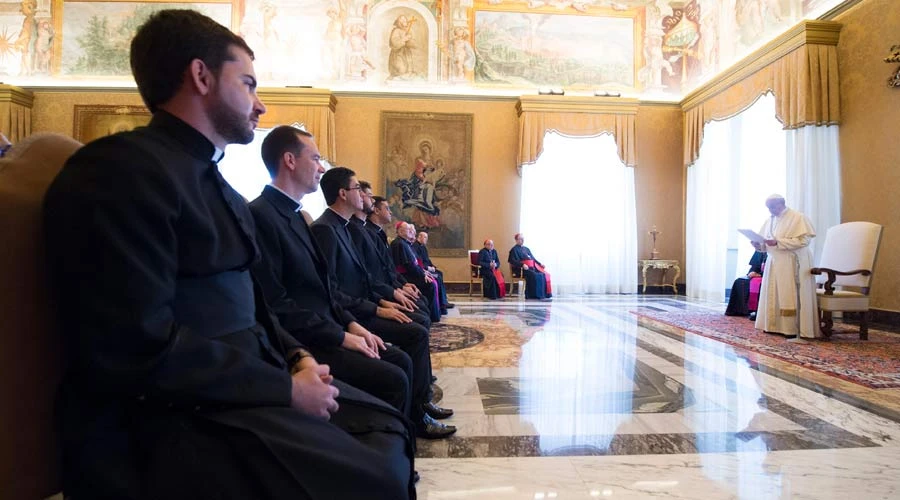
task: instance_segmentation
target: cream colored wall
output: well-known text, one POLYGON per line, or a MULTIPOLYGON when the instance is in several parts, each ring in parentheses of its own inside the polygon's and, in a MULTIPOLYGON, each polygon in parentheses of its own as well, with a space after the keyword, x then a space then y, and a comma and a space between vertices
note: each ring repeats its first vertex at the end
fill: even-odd
POLYGON ((890 88, 885 84, 899 65, 883 63, 891 46, 900 43, 900 0, 865 0, 836 19, 844 24, 838 46, 842 122, 840 126, 840 139, 842 174, 842 222, 862 220, 883 224, 884 229, 872 290, 874 308, 900 312, 900 254, 896 251, 900 244, 900 144, 898 132, 900 121, 900 88, 890 88))
MULTIPOLYGON (((513 244, 512 235, 518 231, 521 180, 514 165, 518 140, 518 123, 515 98, 420 98, 338 94, 336 116, 337 162, 356 170, 361 179, 370 180, 377 189, 380 176, 380 115, 382 111, 473 113, 473 193, 470 247, 479 249, 484 238, 493 238, 502 254, 513 244)), ((651 243, 647 233, 654 224, 662 231, 657 246, 661 258, 678 259, 683 267, 680 282, 684 282, 683 193, 683 170, 680 165, 682 124, 680 108, 676 105, 641 104, 637 118, 637 152, 636 185, 639 258, 649 258, 651 243)), ((135 91, 57 91, 37 90, 35 94, 33 121, 35 132, 51 131, 71 135, 73 130, 74 105, 82 104, 140 105, 141 100, 135 91)), ((466 258, 434 258, 436 264, 443 269, 447 281, 468 281, 468 266, 466 258)), ((290 108, 286 106, 271 106, 260 122, 263 127, 291 121, 290 108)), ((588 214, 567 214, 561 211, 560 216, 588 217, 588 214)))
POLYGON ((55 132, 72 136, 74 129, 74 108, 76 104, 81 105, 143 105, 138 93, 134 90, 111 91, 107 90, 80 90, 76 92, 66 89, 59 90, 34 90, 34 102, 32 114, 32 126, 33 132, 55 132))
MULTIPOLYGON (((335 115, 338 163, 350 167, 358 173, 358 177, 372 182, 377 194, 380 175, 380 115, 382 111, 459 113, 473 113, 472 213, 470 237, 470 248, 481 248, 481 242, 486 238, 494 239, 498 249, 505 249, 512 244, 511 237, 515 233, 519 215, 519 195, 521 180, 516 171, 515 163, 518 134, 515 99, 435 99, 360 97, 337 94, 338 102, 335 115)), ((468 281, 468 262, 466 258, 432 258, 437 266, 443 270, 446 281, 468 281)))
MULTIPOLYGON (((516 150, 518 142, 518 121, 515 109, 516 99, 482 100, 475 98, 455 100, 400 98, 354 97, 339 94, 336 116, 338 162, 355 170, 361 178, 372 181, 380 178, 379 152, 380 116, 381 111, 473 113, 473 190, 471 248, 480 248, 484 238, 493 238, 501 254, 513 244, 512 235, 518 231, 521 181, 515 167, 516 150)), ((639 258, 648 258, 651 248, 647 233, 654 224, 663 231, 657 247, 662 258, 679 259, 684 266, 682 174, 681 162, 682 134, 682 117, 680 107, 673 105, 640 105, 637 120, 637 146, 638 166, 635 174, 636 182, 639 258)), ((435 258, 436 264, 443 269, 446 281, 468 281, 468 266, 466 258, 435 258)), ((561 211, 559 217, 582 217, 586 219, 593 214, 567 214, 561 211)))
MULTIPOLYGON (((652 240, 648 233, 655 224, 661 233, 658 237, 656 246, 660 259, 676 259, 680 261, 681 273, 678 283, 684 283, 685 271, 684 212, 684 199, 685 171, 682 165, 683 131, 683 114, 679 105, 663 105, 641 104, 636 120, 637 133, 636 142, 637 166, 635 172, 638 243, 638 259, 649 259, 652 249, 652 240)), ((648 282, 654 280, 649 271, 648 282)))

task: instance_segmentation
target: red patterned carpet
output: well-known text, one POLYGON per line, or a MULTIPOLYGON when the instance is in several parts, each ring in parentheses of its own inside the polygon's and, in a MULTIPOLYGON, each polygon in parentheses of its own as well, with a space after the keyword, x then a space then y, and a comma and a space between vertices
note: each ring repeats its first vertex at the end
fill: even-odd
POLYGON ((673 327, 818 371, 871 388, 900 388, 900 335, 869 328, 869 341, 860 341, 856 326, 835 324, 835 333, 829 341, 788 342, 783 336, 767 334, 755 329, 753 322, 744 317, 730 317, 716 312, 682 311, 657 312, 653 311, 632 311, 644 326, 673 327), (653 325, 654 321, 664 325, 653 325))

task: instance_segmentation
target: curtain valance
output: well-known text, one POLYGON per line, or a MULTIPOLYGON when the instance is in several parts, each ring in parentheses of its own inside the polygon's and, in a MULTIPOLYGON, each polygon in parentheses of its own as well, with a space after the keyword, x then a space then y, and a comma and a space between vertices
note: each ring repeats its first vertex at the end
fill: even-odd
POLYGON ((332 162, 336 161, 335 116, 334 116, 337 100, 329 90, 306 88, 290 88, 286 89, 264 89, 259 92, 260 99, 269 108, 263 118, 266 123, 291 123, 296 122, 304 125, 307 131, 315 136, 316 143, 322 155, 332 162))
POLYGON ((841 24, 829 21, 804 21, 750 56, 715 80, 695 91, 683 101, 684 119, 684 163, 689 166, 697 159, 703 138, 703 128, 709 121, 727 119, 749 107, 763 94, 773 91, 776 101, 776 116, 786 129, 793 129, 809 125, 831 125, 840 123, 838 69, 836 48, 841 24))
POLYGON ((14 144, 31 134, 32 122, 33 94, 23 89, 9 85, 0 84, 0 131, 14 144))
POLYGON ((547 131, 556 131, 564 135, 577 137, 594 136, 609 132, 615 137, 620 158, 626 166, 632 167, 636 166, 635 151, 635 118, 639 102, 635 99, 570 96, 522 96, 516 106, 519 119, 519 149, 517 155, 517 167, 536 161, 543 149, 543 139, 547 131))

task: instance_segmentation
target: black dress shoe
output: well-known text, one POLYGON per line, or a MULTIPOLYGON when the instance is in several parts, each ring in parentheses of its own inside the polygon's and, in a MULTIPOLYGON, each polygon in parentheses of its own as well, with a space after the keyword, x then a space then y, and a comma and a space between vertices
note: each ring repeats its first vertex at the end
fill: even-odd
POLYGON ((455 307, 455 304, 453 303, 448 303, 444 305, 444 308, 449 309, 451 309, 455 307))
POLYGON ((442 308, 441 311, 441 315, 446 315, 448 314, 448 310, 446 308, 442 308))
POLYGON ((755 321, 757 316, 757 314, 756 312, 752 312, 749 314, 749 318, 751 321, 755 321))
POLYGON ((417 437, 428 439, 440 439, 448 437, 456 432, 458 430, 455 426, 443 424, 435 420, 427 414, 423 416, 423 422, 418 426, 417 433, 417 437))
POLYGON ((432 384, 436 382, 437 382, 438 378, 436 376, 432 375, 431 378, 431 382, 432 384))
POLYGON ((413 479, 414 483, 418 483, 420 479, 419 473, 417 471, 413 471, 413 479))
POLYGON ((448 418, 454 414, 453 409, 448 409, 442 408, 438 406, 432 402, 427 403, 423 404, 423 408, 426 414, 435 419, 444 419, 448 418))

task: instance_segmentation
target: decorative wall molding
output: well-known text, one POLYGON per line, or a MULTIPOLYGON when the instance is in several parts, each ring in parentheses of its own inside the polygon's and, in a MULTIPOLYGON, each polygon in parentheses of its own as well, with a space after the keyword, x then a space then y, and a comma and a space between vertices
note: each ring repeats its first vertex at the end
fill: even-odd
POLYGON ((525 95, 520 97, 516 105, 517 114, 521 116, 522 112, 548 112, 571 113, 612 114, 636 114, 640 101, 632 98, 584 96, 525 95))
POLYGON ((11 85, 4 84, 0 84, 0 102, 7 102, 23 106, 29 109, 33 107, 34 94, 29 90, 11 85))

